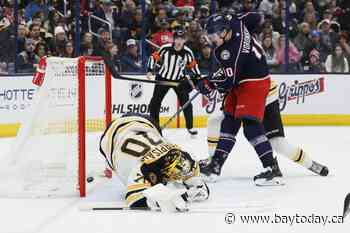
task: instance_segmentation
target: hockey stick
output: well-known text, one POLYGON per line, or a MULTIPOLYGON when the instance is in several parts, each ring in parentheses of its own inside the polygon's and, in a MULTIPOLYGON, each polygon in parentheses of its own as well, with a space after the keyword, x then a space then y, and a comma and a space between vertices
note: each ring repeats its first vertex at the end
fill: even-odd
POLYGON ((115 68, 111 60, 108 56, 103 56, 103 59, 111 74, 114 79, 130 81, 135 81, 140 82, 151 83, 155 84, 169 86, 176 87, 181 83, 174 81, 163 81, 153 80, 143 79, 131 78, 120 75, 115 68))
POLYGON ((119 75, 119 77, 112 76, 116 79, 120 80, 135 81, 140 82, 151 83, 161 85, 176 87, 180 84, 179 82, 169 81, 165 81, 151 80, 145 79, 131 78, 119 75))
POLYGON ((162 130, 168 126, 173 120, 175 118, 187 107, 192 103, 192 102, 200 93, 198 90, 183 106, 178 109, 176 113, 167 120, 166 123, 165 123, 161 126, 161 130, 162 130))
MULTIPOLYGON (((245 204, 235 205, 229 206, 231 205, 219 206, 221 205, 216 206, 214 205, 198 206, 198 204, 195 206, 190 205, 185 213, 225 213, 234 211, 235 213, 252 212, 263 212, 272 210, 274 208, 269 204, 264 204, 249 203, 245 204)), ((81 211, 154 211, 147 208, 136 207, 132 208, 125 205, 125 203, 119 202, 121 203, 113 202, 97 202, 93 203, 82 203, 77 207, 81 211)), ((161 212, 159 209, 155 212, 161 212)))
POLYGON ((343 217, 344 219, 350 212, 350 192, 345 198, 344 202, 343 217))

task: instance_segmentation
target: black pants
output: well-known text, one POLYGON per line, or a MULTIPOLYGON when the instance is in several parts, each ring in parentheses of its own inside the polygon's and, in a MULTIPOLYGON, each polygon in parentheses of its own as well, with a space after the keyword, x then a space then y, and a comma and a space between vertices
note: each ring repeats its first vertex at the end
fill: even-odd
MULTIPOLYGON (((162 101, 169 90, 171 88, 173 88, 179 100, 181 106, 183 106, 189 99, 189 93, 191 89, 190 85, 188 84, 180 84, 180 85, 176 87, 172 87, 161 85, 159 85, 155 84, 153 95, 150 102, 150 115, 155 121, 155 122, 159 124, 159 115, 162 101)), ((192 104, 190 104, 184 109, 184 113, 186 124, 186 128, 189 129, 193 128, 193 109, 192 104)))

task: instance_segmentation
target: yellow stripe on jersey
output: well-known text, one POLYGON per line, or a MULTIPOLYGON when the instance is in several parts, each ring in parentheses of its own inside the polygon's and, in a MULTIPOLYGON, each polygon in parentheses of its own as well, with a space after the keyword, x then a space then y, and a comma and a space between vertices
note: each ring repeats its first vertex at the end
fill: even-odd
POLYGON ((128 185, 127 190, 127 192, 130 192, 142 189, 145 189, 150 187, 152 186, 148 183, 141 183, 143 184, 138 184, 128 185))
POLYGON ((126 198, 126 202, 128 206, 130 206, 134 203, 142 199, 143 197, 144 199, 144 195, 140 192, 136 192, 138 193, 134 193, 130 195, 126 198))
POLYGON ((299 149, 301 150, 298 150, 296 154, 294 155, 292 159, 293 161, 302 165, 304 164, 305 156, 305 152, 304 154, 303 150, 299 149))
POLYGON ((276 82, 275 81, 271 81, 270 87, 269 91, 268 96, 271 96, 277 93, 278 89, 278 86, 276 82))
POLYGON ((207 141, 216 142, 214 141, 219 141, 219 137, 207 137, 207 141))

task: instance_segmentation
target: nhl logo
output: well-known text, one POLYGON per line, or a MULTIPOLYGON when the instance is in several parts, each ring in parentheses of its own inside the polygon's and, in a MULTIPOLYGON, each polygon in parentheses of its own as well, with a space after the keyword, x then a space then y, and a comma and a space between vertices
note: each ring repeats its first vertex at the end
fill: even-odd
POLYGON ((231 56, 230 52, 227 50, 223 50, 220 55, 221 59, 226 60, 228 60, 231 56))
POLYGON ((141 84, 137 82, 132 82, 130 85, 129 94, 132 99, 137 99, 141 97, 143 93, 143 88, 141 84))

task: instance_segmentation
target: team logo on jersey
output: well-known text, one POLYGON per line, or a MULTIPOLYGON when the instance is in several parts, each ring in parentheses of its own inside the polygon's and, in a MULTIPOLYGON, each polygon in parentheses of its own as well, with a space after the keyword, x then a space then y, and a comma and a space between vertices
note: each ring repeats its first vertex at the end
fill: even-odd
POLYGON ((130 83, 129 94, 132 99, 137 99, 141 97, 143 93, 143 87, 141 83, 137 82, 132 82, 130 83))
POLYGON ((227 50, 223 50, 220 55, 220 56, 222 60, 226 60, 230 59, 231 55, 229 51, 227 50))

